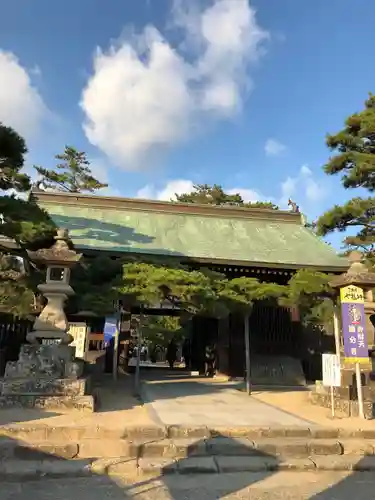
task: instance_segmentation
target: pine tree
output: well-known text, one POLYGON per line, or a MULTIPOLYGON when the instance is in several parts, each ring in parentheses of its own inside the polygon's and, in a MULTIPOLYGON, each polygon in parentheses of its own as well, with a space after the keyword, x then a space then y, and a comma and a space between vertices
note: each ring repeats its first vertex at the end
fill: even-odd
POLYGON ((16 131, 11 128, 4 125, 0 121, 0 190, 6 191, 10 189, 23 192, 28 190, 30 187, 30 178, 25 174, 20 172, 24 165, 24 157, 27 152, 25 141, 16 131))
POLYGON ((27 151, 25 141, 12 129, 0 123, 0 189, 4 191, 0 198, 0 309, 17 314, 26 314, 32 310, 37 296, 37 286, 41 278, 41 273, 29 259, 28 250, 36 250, 40 248, 49 247, 53 242, 55 227, 48 214, 39 207, 31 200, 20 199, 16 194, 28 191, 31 185, 30 179, 27 174, 21 172, 24 165, 24 157, 27 151))
POLYGON ((178 195, 178 194, 175 195, 178 202, 187 203, 208 204, 220 206, 230 205, 231 206, 237 206, 247 208, 265 208, 278 210, 277 206, 270 202, 264 202, 260 201, 254 202, 245 202, 239 193, 231 194, 226 193, 220 185, 215 184, 212 186, 205 184, 194 185, 194 191, 178 195))
POLYGON ((64 152, 54 157, 61 162, 57 164, 56 169, 48 169, 38 166, 34 167, 38 173, 41 179, 41 183, 46 187, 59 191, 74 193, 85 192, 93 192, 109 186, 97 180, 92 174, 90 167, 90 163, 85 152, 80 152, 70 146, 66 146, 64 152))
POLYGON ((371 259, 375 256, 375 197, 370 195, 375 191, 375 97, 371 93, 365 104, 365 109, 351 116, 346 120, 345 128, 336 134, 327 136, 327 146, 337 154, 331 158, 324 168, 326 174, 331 175, 341 174, 341 181, 344 188, 349 189, 358 189, 367 190, 370 196, 366 197, 357 196, 342 205, 336 205, 317 220, 317 234, 325 235, 335 231, 343 232, 352 228, 356 228, 358 234, 346 237, 344 241, 348 250, 356 248, 365 251, 371 259))

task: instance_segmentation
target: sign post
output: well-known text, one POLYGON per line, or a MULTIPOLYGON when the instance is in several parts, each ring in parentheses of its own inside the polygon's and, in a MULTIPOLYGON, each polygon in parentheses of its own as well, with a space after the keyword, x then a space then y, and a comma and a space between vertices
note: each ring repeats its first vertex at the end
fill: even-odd
POLYGON ((141 358, 142 336, 142 328, 144 317, 143 312, 143 308, 141 305, 139 317, 133 317, 131 321, 131 328, 136 332, 137 344, 137 351, 135 371, 134 384, 134 390, 135 396, 140 396, 140 366, 141 358))
POLYGON ((364 293, 362 288, 352 285, 340 289, 342 320, 344 347, 344 352, 345 360, 355 364, 356 383, 357 389, 359 412, 360 417, 364 418, 363 396, 360 365, 362 363, 368 363, 368 350, 366 330, 366 319, 364 307, 364 293))
POLYGON ((105 319, 104 332, 104 343, 105 347, 108 347, 116 334, 117 328, 117 319, 114 317, 106 317, 105 319))
POLYGON ((341 387, 341 376, 340 357, 336 354, 323 354, 322 357, 323 383, 324 386, 330 386, 331 401, 331 405, 332 417, 334 418, 335 416, 334 387, 341 387))
POLYGON ((113 341, 113 365, 112 369, 113 379, 115 380, 117 379, 118 361, 118 342, 119 338, 118 327, 118 319, 115 317, 106 317, 104 328, 104 344, 107 349, 113 341))
POLYGON ((338 308, 337 304, 334 305, 333 322, 334 331, 335 345, 336 355, 340 357, 340 338, 339 317, 338 308))

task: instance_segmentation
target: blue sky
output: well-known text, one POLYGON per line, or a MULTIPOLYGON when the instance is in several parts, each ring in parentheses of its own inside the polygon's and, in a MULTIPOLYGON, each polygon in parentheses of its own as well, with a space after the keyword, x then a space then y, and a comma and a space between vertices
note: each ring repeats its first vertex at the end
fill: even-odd
POLYGON ((310 218, 314 218, 332 205, 353 196, 340 188, 339 178, 328 178, 321 170, 330 153, 325 145, 325 133, 340 130, 347 115, 361 109, 369 91, 374 90, 375 68, 373 61, 375 0, 136 0, 87 0, 56 2, 49 0, 0 0, 0 75, 0 120, 14 127, 26 137, 29 147, 28 168, 37 163, 49 168, 55 164, 53 156, 69 144, 88 153, 95 173, 110 184, 108 194, 169 199, 172 193, 189 190, 192 183, 220 183, 227 189, 241 192, 246 199, 271 199, 284 207, 289 195, 310 218))

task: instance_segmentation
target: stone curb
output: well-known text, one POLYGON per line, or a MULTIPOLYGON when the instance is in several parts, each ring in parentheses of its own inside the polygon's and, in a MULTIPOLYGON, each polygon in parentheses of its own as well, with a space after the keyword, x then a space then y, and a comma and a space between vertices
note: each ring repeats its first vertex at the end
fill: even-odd
POLYGON ((206 439, 216 437, 225 437, 257 439, 262 438, 300 438, 323 439, 375 439, 375 430, 358 429, 354 430, 338 428, 318 427, 213 427, 154 426, 140 427, 125 427, 121 429, 113 429, 97 426, 87 426, 83 427, 75 426, 60 426, 56 427, 39 425, 34 427, 30 426, 12 425, 14 426, 0 426, 0 437, 7 437, 15 439, 26 439, 47 440, 60 439, 66 441, 85 439, 124 439, 135 440, 158 439, 181 439, 185 438, 206 439))
POLYGON ((260 457, 258 456, 297 458, 328 456, 332 457, 345 455, 358 456, 375 456, 375 441, 367 440, 332 440, 323 439, 263 438, 252 440, 245 438, 222 438, 196 439, 192 438, 137 441, 132 441, 124 439, 84 439, 80 441, 61 442, 40 441, 24 442, 6 437, 0 438, 0 460, 22 460, 27 461, 34 460, 41 461, 45 460, 100 459, 115 457, 126 457, 130 459, 148 458, 153 459, 161 458, 166 459, 183 459, 189 457, 210 457, 227 456, 260 457))
POLYGON ((0 481, 24 481, 48 478, 71 477, 81 477, 101 475, 112 476, 159 476, 169 474, 212 474, 269 472, 284 471, 351 471, 356 472, 375 471, 375 457, 364 457, 358 461, 358 457, 347 456, 339 457, 325 457, 285 460, 279 461, 275 458, 259 457, 198 457, 178 462, 165 460, 146 460, 140 461, 124 459, 97 460, 92 462, 79 460, 65 461, 34 461, 28 462, 13 460, 0 462, 0 481))

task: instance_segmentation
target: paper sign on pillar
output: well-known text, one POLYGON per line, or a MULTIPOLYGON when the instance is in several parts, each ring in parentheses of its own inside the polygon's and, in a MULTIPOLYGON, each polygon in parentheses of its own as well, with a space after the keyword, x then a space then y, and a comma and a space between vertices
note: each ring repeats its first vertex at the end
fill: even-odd
POLYGON ((338 355, 334 354, 323 354, 322 359, 323 385, 329 387, 341 387, 341 378, 340 359, 338 355))
POLYGON ((87 323, 81 322, 83 323, 71 323, 69 326, 69 334, 73 336, 73 341, 70 345, 75 347, 76 351, 75 352, 75 357, 85 360, 88 349, 88 335, 89 329, 86 324, 87 323))

